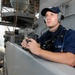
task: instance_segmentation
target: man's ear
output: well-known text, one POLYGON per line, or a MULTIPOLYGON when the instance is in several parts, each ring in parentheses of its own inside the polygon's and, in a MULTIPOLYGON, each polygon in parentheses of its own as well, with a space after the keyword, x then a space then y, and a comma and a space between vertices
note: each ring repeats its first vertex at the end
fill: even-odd
POLYGON ((64 18, 64 17, 61 12, 58 14, 58 21, 61 22, 61 20, 65 19, 64 18))

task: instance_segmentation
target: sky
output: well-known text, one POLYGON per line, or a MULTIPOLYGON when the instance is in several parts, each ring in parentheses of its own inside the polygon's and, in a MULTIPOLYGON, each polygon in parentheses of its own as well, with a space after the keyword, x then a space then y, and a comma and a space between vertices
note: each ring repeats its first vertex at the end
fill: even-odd
MULTIPOLYGON (((3 37, 5 33, 5 31, 8 31, 7 26, 4 26, 0 25, 0 46, 4 47, 4 37, 3 37)), ((14 30, 13 29, 13 27, 9 27, 10 31, 14 30)))
POLYGON ((4 26, 1 26, 0 24, 0 46, 4 46, 4 37, 3 39, 4 31, 5 31, 4 26))

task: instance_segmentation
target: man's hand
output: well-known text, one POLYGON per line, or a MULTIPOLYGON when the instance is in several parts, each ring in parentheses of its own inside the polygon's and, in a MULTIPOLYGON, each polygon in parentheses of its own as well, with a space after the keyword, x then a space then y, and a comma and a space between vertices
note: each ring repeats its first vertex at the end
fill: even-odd
POLYGON ((27 39, 31 41, 27 43, 28 48, 27 46, 27 48, 34 54, 38 55, 40 53, 41 47, 40 49, 40 44, 39 44, 33 39, 31 38, 27 39))
POLYGON ((27 38, 23 40, 21 44, 23 47, 29 49, 30 51, 31 52, 36 55, 39 55, 41 48, 40 49, 40 44, 37 43, 34 39, 30 38, 27 38))
POLYGON ((23 47, 28 49, 28 44, 27 46, 28 42, 28 40, 27 42, 28 38, 25 38, 22 42, 21 44, 23 47))

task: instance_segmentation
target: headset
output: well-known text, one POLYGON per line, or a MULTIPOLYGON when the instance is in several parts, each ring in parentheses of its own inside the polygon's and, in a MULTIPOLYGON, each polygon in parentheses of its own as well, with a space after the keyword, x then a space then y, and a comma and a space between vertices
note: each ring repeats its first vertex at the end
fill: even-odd
POLYGON ((43 17, 44 23, 46 23, 46 17, 45 16, 43 17))
POLYGON ((64 19, 64 14, 63 16, 61 12, 59 12, 58 15, 58 22, 62 22, 60 21, 64 19))
MULTIPOLYGON (((58 15, 58 21, 60 24, 61 20, 65 19, 64 18, 64 14, 63 16, 61 12, 59 12, 58 15)), ((46 19, 44 15, 43 20, 44 18, 44 23, 46 23, 46 19)))

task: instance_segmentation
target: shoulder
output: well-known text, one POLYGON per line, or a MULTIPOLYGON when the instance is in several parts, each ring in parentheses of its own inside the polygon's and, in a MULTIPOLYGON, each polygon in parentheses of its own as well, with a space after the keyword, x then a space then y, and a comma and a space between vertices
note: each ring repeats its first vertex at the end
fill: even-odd
POLYGON ((40 42, 42 42, 47 35, 48 33, 48 31, 47 31, 42 34, 41 35, 38 39, 38 42, 42 41, 40 42))
POLYGON ((66 35, 64 36, 68 37, 75 36, 75 30, 69 29, 66 31, 66 35))
POLYGON ((75 54, 75 30, 70 29, 68 30, 67 31, 65 35, 64 42, 64 46, 63 50, 66 52, 70 52, 75 54))
POLYGON ((42 37, 44 37, 48 35, 49 34, 51 33, 48 31, 44 32, 41 36, 42 37))
POLYGON ((69 29, 68 29, 65 34, 65 38, 64 36, 65 41, 67 41, 70 42, 68 41, 73 42, 74 41, 75 43, 75 30, 69 29))
POLYGON ((43 41, 48 38, 50 37, 47 37, 51 34, 49 33, 51 32, 47 31, 43 33, 38 39, 39 41, 43 41))

